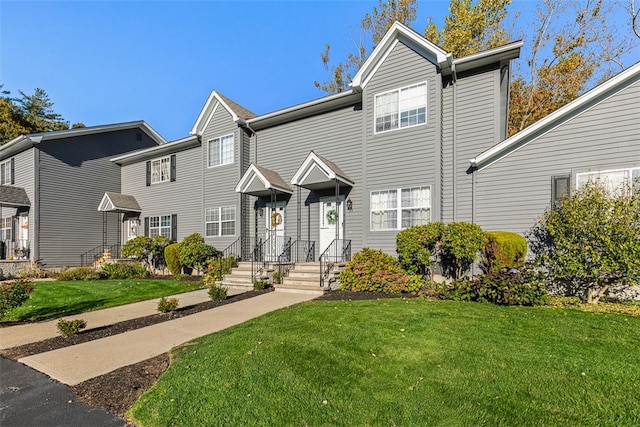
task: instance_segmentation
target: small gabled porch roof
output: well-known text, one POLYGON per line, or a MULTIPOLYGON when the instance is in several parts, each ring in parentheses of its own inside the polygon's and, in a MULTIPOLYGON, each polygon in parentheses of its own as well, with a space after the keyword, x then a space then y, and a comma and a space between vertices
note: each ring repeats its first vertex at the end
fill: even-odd
POLYGON ((336 164, 329 160, 312 151, 311 151, 297 171, 292 179, 292 184, 311 190, 318 190, 334 188, 337 181, 340 187, 353 187, 354 183, 336 164))
POLYGON ((132 213, 141 213, 141 209, 135 197, 112 192, 105 192, 105 193, 98 207, 98 211, 107 212, 132 213))
POLYGON ((5 207, 14 207, 18 208, 23 207, 30 207, 30 201, 27 194, 25 189, 21 187, 2 185, 0 188, 0 206, 5 207))
POLYGON ((242 177, 235 189, 235 192, 252 195, 258 197, 267 197, 271 195, 273 190, 276 193, 293 194, 293 190, 280 176, 277 172, 265 168, 252 163, 242 177))

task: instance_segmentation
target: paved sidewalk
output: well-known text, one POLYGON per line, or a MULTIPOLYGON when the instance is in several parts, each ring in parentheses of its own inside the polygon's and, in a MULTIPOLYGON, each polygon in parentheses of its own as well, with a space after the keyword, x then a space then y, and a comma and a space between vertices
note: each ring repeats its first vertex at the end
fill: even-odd
MULTIPOLYGON (((136 318, 157 314, 157 309, 159 298, 135 303, 63 317, 65 319, 84 319, 87 323, 88 330, 136 318)), ((55 320, 24 324, 0 328, 0 350, 40 341, 59 336, 56 325, 59 319, 55 320)), ((200 290, 171 296, 178 298, 180 307, 193 305, 210 300, 207 289, 200 290)), ((231 296, 244 292, 230 289, 227 294, 231 296)))
POLYGON ((167 352, 174 347, 199 337, 207 335, 273 311, 316 298, 316 295, 275 292, 270 292, 265 294, 173 320, 109 337, 23 358, 19 361, 65 384, 74 385, 125 366, 131 365, 167 352))

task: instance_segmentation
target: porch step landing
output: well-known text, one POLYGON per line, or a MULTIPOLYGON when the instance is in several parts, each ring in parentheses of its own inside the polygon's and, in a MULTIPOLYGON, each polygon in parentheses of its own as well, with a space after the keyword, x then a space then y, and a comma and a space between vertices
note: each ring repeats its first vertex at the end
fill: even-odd
MULTIPOLYGON (((251 262, 239 262, 237 267, 232 268, 231 272, 225 275, 221 281, 216 282, 217 285, 224 286, 229 289, 238 290, 253 290, 254 286, 252 278, 252 267, 251 262)), ((257 279, 264 280, 268 280, 270 277, 273 270, 268 267, 266 271, 257 279)))
POLYGON ((325 281, 325 286, 321 286, 320 277, 320 262, 307 262, 305 263, 298 263, 289 271, 288 275, 282 279, 282 284, 275 284, 273 285, 276 292, 283 292, 321 295, 337 287, 337 279, 342 269, 343 265, 339 265, 331 271, 329 277, 325 281))

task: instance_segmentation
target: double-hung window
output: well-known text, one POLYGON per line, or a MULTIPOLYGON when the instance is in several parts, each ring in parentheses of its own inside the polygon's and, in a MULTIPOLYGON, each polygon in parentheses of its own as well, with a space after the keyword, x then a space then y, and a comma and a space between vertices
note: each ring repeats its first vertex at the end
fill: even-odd
POLYGON ((576 187, 580 188, 590 182, 598 182, 602 184, 611 192, 615 193, 620 191, 626 186, 631 186, 634 193, 640 191, 640 168, 626 168, 624 169, 620 169, 592 172, 580 173, 576 174, 576 187))
POLYGON ((234 161, 234 135, 229 135, 213 139, 208 141, 208 167, 212 167, 221 165, 232 164, 234 161))
POLYGON ((383 93, 375 96, 375 133, 383 132, 395 129, 415 126, 426 123, 427 91, 427 84, 425 82, 383 93))
POLYGON ((235 222, 236 218, 235 211, 235 206, 227 206, 229 207, 207 208, 205 214, 205 233, 206 237, 232 236, 235 235, 235 222))
POLYGON ((13 159, 0 163, 0 185, 9 185, 13 184, 13 159))
POLYGON ((171 177, 170 172, 170 156, 157 159, 151 161, 151 184, 169 181, 171 177))
POLYGON ((430 186, 423 186, 419 187, 413 187, 394 189, 372 191, 370 201, 371 231, 397 230, 428 223, 431 219, 431 201, 430 186))
POLYGON ((14 217, 6 217, 4 218, 0 218, 0 240, 5 241, 12 241, 12 234, 13 226, 12 228, 14 217))
POLYGON ((171 234, 172 224, 171 215, 163 215, 161 216, 155 216, 149 217, 149 237, 153 238, 156 236, 161 235, 171 239, 171 234))

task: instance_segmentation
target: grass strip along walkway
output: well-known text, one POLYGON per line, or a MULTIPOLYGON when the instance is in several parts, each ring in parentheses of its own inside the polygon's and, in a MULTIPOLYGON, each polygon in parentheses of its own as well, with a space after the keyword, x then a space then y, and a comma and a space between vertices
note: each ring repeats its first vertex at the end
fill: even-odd
POLYGON ((603 314, 551 308, 521 308, 457 302, 394 299, 374 301, 316 301, 281 310, 195 341, 172 351, 172 364, 156 385, 141 397, 128 413, 142 426, 191 425, 599 425, 640 425, 638 386, 640 382, 640 318, 616 314, 603 314))

